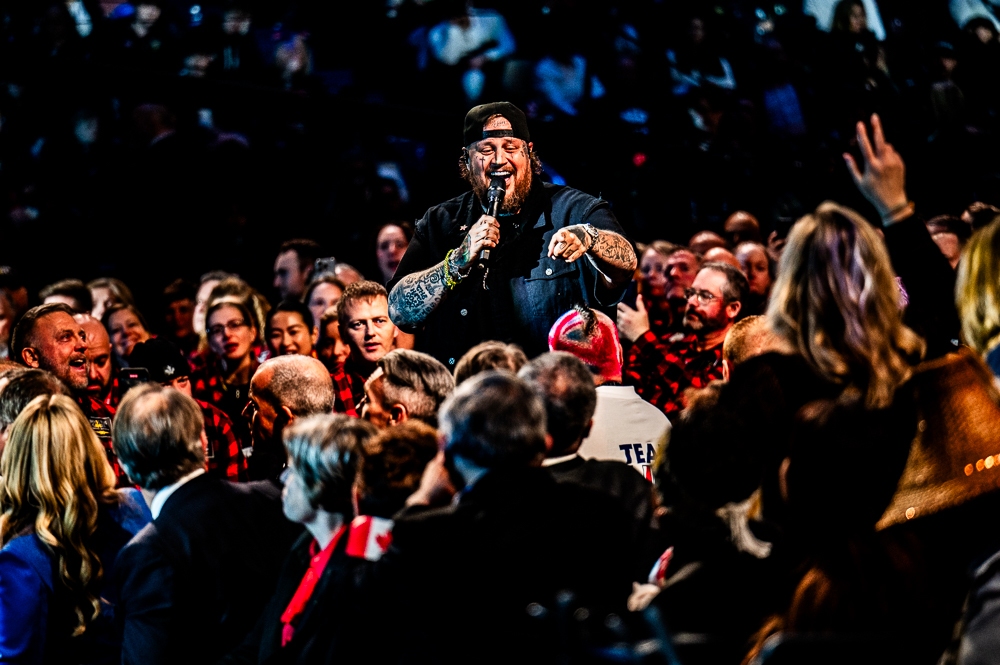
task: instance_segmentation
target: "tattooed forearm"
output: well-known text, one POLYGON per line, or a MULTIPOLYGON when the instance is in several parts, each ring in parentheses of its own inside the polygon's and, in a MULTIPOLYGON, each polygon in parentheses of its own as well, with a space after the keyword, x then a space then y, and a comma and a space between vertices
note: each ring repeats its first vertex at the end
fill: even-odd
POLYGON ((406 329, 421 325, 443 300, 447 290, 444 277, 444 261, 424 271, 408 275, 400 280, 389 294, 389 317, 396 325, 406 329))
POLYGON ((609 274, 613 277, 629 280, 637 265, 636 255, 631 245, 624 237, 611 231, 599 230, 598 236, 590 250, 591 254, 608 269, 609 274))

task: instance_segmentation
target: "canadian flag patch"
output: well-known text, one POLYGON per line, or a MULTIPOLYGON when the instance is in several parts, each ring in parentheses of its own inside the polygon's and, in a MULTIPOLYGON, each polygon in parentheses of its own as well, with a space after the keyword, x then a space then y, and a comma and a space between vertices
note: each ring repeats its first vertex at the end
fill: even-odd
POLYGON ((674 548, 671 546, 665 550, 653 566, 649 574, 648 583, 656 585, 663 588, 667 578, 666 574, 671 560, 673 556, 674 548))
POLYGON ((346 550, 348 556, 374 561, 378 561, 387 550, 392 540, 393 520, 384 518, 364 515, 353 518, 351 523, 346 550))

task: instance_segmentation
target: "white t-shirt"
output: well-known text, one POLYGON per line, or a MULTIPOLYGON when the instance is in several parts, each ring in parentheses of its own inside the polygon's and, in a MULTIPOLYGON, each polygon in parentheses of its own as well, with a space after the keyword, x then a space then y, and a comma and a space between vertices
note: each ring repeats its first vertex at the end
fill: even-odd
POLYGON ((597 403, 590 435, 582 443, 578 453, 582 458, 620 461, 631 465, 647 479, 652 480, 652 465, 655 459, 657 445, 663 436, 670 431, 671 425, 663 412, 639 397, 632 386, 598 386, 597 391, 597 403))

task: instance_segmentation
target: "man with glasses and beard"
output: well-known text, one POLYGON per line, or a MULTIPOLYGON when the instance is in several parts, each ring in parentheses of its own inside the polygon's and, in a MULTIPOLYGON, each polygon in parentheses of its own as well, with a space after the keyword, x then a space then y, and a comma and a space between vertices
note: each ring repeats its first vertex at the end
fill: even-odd
POLYGON ((407 332, 423 331, 417 338, 417 348, 435 357, 451 369, 467 350, 486 339, 517 343, 529 357, 547 351, 547 333, 553 322, 573 305, 584 304, 613 316, 614 305, 621 299, 636 267, 635 249, 625 237, 607 202, 570 188, 540 181, 541 165, 530 138, 524 114, 511 103, 497 102, 475 107, 466 115, 460 173, 473 190, 429 209, 417 224, 414 236, 390 284, 389 313, 393 322, 407 332), (503 183, 504 193, 496 218, 488 215, 488 192, 492 182, 503 183), (483 250, 490 250, 489 262, 480 267, 483 250))
POLYGON ((640 302, 637 310, 619 306, 618 323, 621 334, 633 343, 625 367, 625 382, 634 385, 640 397, 661 409, 672 421, 684 407, 684 391, 688 388, 701 388, 713 380, 723 380, 722 348, 726 335, 737 319, 749 292, 747 280, 741 272, 729 264, 718 262, 704 263, 687 292, 687 304, 683 318, 684 331, 665 339, 658 339, 650 330, 648 315, 640 302))

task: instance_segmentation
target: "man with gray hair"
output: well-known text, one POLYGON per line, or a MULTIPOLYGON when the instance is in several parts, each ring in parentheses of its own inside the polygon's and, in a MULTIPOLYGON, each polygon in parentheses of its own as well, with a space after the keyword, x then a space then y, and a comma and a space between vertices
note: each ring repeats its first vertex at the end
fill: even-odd
POLYGON ((621 607, 631 589, 631 540, 626 517, 611 499, 579 486, 557 483, 540 465, 548 445, 544 404, 529 384, 509 373, 489 371, 469 379, 445 402, 439 414, 444 451, 427 467, 420 487, 397 517, 390 549, 380 562, 379 587, 388 596, 378 609, 399 612, 393 624, 402 631, 392 646, 406 662, 463 663, 487 649, 489 662, 555 662, 557 646, 551 631, 540 631, 525 610, 532 602, 553 609, 557 592, 571 590, 577 602, 597 613, 621 607), (452 486, 461 490, 457 500, 451 501, 452 486))
POLYGON ((290 355, 270 359, 261 365, 252 378, 249 391, 249 402, 243 414, 250 421, 253 445, 248 460, 248 472, 251 479, 277 481, 286 462, 286 455, 282 440, 282 431, 297 418, 332 411, 334 400, 333 383, 329 373, 320 361, 309 356, 290 355))
POLYGON ((116 562, 117 616, 123 629, 122 664, 213 663, 237 646, 253 627, 274 589, 282 561, 297 532, 283 517, 279 490, 273 483, 231 483, 208 476, 205 470, 205 437, 202 412, 194 400, 178 391, 151 382, 131 389, 123 398, 113 426, 114 445, 121 465, 146 495, 154 519, 122 549, 116 562))
POLYGON ((651 526, 654 508, 652 486, 629 465, 621 461, 585 459, 576 453, 590 432, 597 403, 597 393, 592 372, 580 359, 567 352, 550 352, 537 357, 522 368, 517 375, 534 386, 544 402, 547 416, 547 431, 552 442, 542 463, 558 482, 575 484, 603 493, 617 501, 630 518, 637 544, 645 540, 651 526))
POLYGON ((413 418, 418 419, 436 428, 438 408, 454 390, 455 381, 451 373, 444 365, 428 354, 405 349, 396 349, 385 355, 377 362, 376 369, 365 383, 365 400, 361 416, 378 427, 394 426, 413 418))

